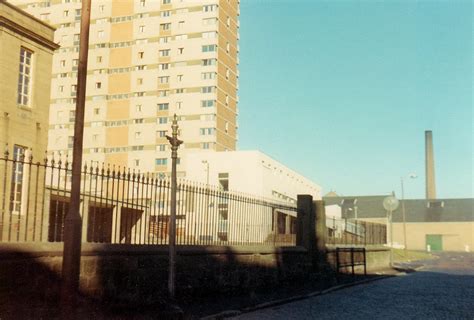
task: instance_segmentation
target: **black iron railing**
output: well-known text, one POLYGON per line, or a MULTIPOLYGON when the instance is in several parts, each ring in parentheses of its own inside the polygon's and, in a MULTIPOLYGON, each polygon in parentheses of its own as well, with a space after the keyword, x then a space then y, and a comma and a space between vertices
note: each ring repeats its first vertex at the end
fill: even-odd
MULTIPOLYGON (((125 168, 94 163, 88 163, 83 166, 80 210, 83 225, 82 242, 145 244, 168 244, 170 208, 170 181, 162 178, 157 174, 144 174, 125 168)), ((296 215, 296 207, 292 204, 281 203, 240 193, 226 191, 213 186, 182 180, 178 182, 177 203, 176 243, 182 245, 250 245, 254 244, 287 245, 295 245, 296 215)), ((28 150, 18 150, 12 157, 6 154, 0 161, 0 242, 59 242, 63 240, 64 219, 69 209, 71 178, 71 162, 67 157, 51 156, 39 162, 34 162, 28 150)))

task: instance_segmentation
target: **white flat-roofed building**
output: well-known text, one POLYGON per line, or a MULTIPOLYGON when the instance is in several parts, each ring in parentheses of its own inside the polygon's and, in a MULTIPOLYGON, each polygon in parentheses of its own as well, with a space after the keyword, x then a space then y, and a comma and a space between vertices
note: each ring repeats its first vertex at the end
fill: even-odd
POLYGON ((199 152, 188 154, 186 166, 186 179, 219 186, 228 190, 246 193, 258 197, 262 197, 288 203, 296 204, 298 194, 311 194, 315 200, 321 200, 321 187, 312 181, 265 154, 259 151, 253 150, 248 151, 206 152, 199 152))

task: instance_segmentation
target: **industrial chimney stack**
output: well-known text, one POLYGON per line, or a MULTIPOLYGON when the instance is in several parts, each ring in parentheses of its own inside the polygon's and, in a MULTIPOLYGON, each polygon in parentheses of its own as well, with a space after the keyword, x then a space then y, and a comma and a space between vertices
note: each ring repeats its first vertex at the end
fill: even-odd
POLYGON ((435 174, 434 161, 433 148, 433 144, 432 131, 425 131, 425 152, 426 186, 426 199, 436 199, 436 191, 435 174))

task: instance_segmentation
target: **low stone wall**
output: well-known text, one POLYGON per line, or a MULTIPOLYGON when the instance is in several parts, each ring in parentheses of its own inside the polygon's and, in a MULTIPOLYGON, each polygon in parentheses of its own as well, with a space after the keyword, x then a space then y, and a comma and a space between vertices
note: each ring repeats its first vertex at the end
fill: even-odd
MULTIPOLYGON (((244 290, 266 286, 274 286, 284 281, 304 280, 313 269, 306 249, 299 247, 287 247, 275 248, 260 246, 250 247, 177 247, 177 290, 179 294, 191 295, 244 290)), ((81 261, 80 290, 86 296, 96 300, 119 303, 139 302, 144 303, 155 301, 166 296, 168 272, 168 251, 166 246, 139 246, 125 245, 83 244, 81 261)), ((0 244, 0 296, 7 296, 13 289, 17 295, 32 295, 46 299, 57 299, 59 291, 62 259, 62 244, 58 243, 34 244, 0 244)))

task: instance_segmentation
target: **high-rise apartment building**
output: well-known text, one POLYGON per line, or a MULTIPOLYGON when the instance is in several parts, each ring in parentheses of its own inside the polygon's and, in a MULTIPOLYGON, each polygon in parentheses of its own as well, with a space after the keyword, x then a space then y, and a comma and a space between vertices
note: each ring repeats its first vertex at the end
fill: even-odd
MULTIPOLYGON (((169 145, 164 135, 170 134, 171 117, 176 113, 179 117, 180 137, 185 142, 180 149, 181 162, 177 171, 183 170, 187 152, 199 150, 235 150, 237 137, 239 0, 93 0, 92 3, 86 100, 84 148, 84 159, 129 167, 144 172, 169 172, 171 167, 169 145)), ((12 3, 56 27, 55 40, 62 47, 54 53, 52 74, 49 139, 48 151, 64 154, 72 154, 73 130, 75 111, 81 6, 81 2, 77 0, 11 0, 12 3)))

